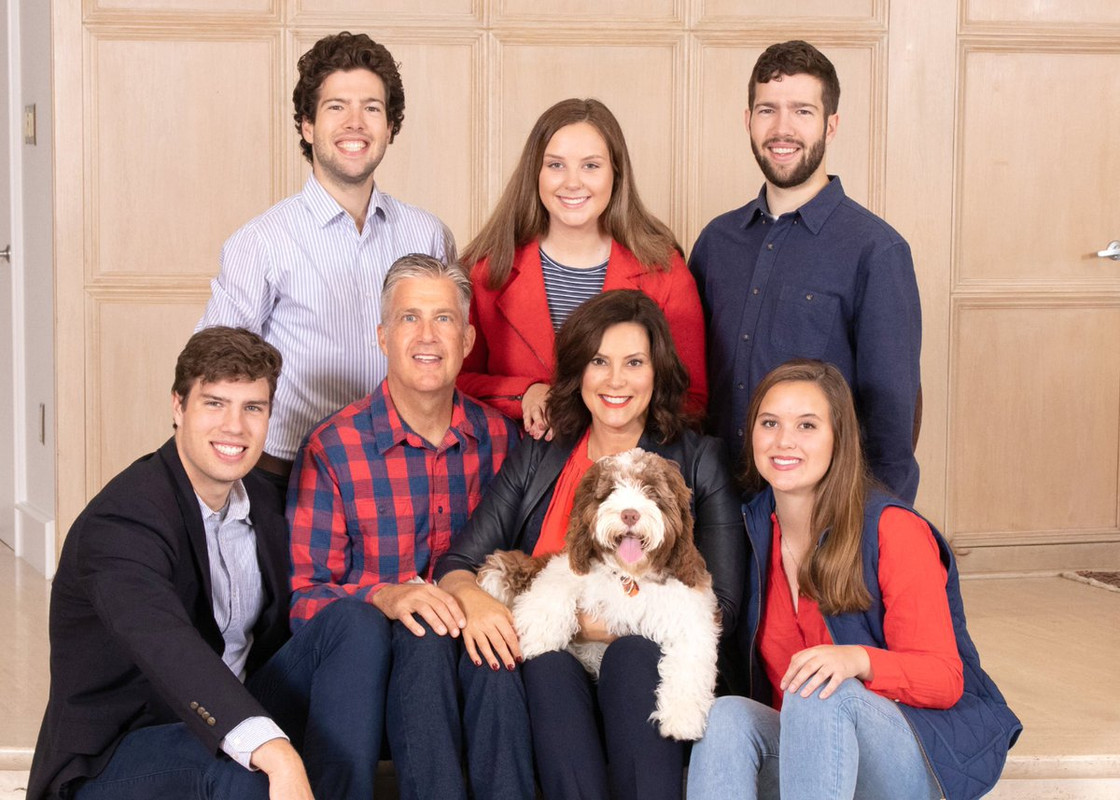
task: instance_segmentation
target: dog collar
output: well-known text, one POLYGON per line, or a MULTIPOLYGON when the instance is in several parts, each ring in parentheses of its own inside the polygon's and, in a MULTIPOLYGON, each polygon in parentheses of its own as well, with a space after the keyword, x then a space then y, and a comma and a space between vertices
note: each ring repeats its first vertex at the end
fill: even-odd
POLYGON ((632 597, 638 594, 640 589, 637 580, 629 576, 623 575, 619 576, 622 585, 623 591, 628 597, 632 597))

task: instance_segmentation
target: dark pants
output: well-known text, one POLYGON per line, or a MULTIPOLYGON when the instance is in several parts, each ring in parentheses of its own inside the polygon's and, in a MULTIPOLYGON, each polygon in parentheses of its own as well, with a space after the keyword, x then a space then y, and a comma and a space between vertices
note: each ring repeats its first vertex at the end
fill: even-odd
POLYGON ((532 725, 533 747, 543 792, 548 800, 656 800, 681 798, 685 744, 661 736, 655 724, 648 720, 656 705, 655 692, 659 680, 657 666, 661 654, 657 644, 641 637, 631 636, 618 639, 605 650, 599 681, 596 685, 576 659, 565 651, 548 653, 525 662, 523 672, 532 725))
MULTIPOLYGON (((486 764, 481 778, 499 777, 504 783, 493 792, 476 783, 477 797, 532 797, 531 756, 524 693, 518 673, 484 674, 468 661, 470 672, 463 670, 459 642, 429 632, 417 638, 398 623, 391 623, 371 605, 345 599, 324 608, 247 682, 247 686, 301 752, 316 798, 367 800, 374 797, 374 779, 383 731, 387 726, 402 798, 467 798, 462 773, 456 664, 469 697, 476 697, 485 686, 488 703, 485 709, 473 709, 473 718, 488 729, 477 737, 468 729, 467 742, 480 741, 468 761, 486 764)), ((83 784, 75 795, 78 800, 178 800, 269 800, 267 776, 249 771, 219 752, 217 758, 181 723, 138 729, 124 738, 103 773, 83 784)))

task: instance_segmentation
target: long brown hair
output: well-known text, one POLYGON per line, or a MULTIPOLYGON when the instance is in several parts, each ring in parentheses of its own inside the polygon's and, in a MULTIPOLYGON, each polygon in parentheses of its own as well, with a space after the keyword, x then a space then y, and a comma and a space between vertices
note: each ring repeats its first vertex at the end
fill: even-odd
POLYGON ((637 289, 620 289, 601 292, 576 308, 561 327, 555 341, 555 363, 548 407, 548 422, 559 437, 573 439, 581 435, 591 423, 591 414, 582 397, 581 390, 584 371, 600 347, 605 330, 617 324, 636 323, 645 329, 650 342, 650 355, 654 376, 654 386, 648 409, 646 427, 657 432, 662 443, 676 440, 686 424, 681 411, 685 392, 689 384, 688 373, 676 351, 664 314, 649 296, 637 289))
POLYGON ((830 364, 818 360, 795 359, 778 366, 764 377, 755 390, 747 414, 744 453, 744 481, 749 491, 757 491, 765 486, 754 459, 752 435, 763 399, 775 385, 786 382, 808 382, 820 387, 828 402, 833 436, 833 451, 830 466, 817 486, 810 525, 814 541, 827 531, 823 542, 800 567, 798 578, 801 593, 817 602, 825 615, 866 610, 871 602, 863 577, 861 542, 864 510, 871 479, 861 450, 860 431, 850 388, 840 371, 830 364))
POLYGON ((556 132, 565 126, 582 122, 590 123, 606 142, 613 172, 612 195, 599 221, 601 230, 628 249, 647 267, 668 271, 672 250, 684 253, 669 228, 645 209, 638 193, 624 136, 617 119, 600 100, 572 98, 556 103, 538 118, 527 139, 518 162, 494 211, 479 233, 463 251, 462 262, 468 270, 478 261, 488 259, 487 285, 491 290, 501 287, 508 278, 516 250, 548 232, 550 219, 539 195, 539 177, 547 144, 556 132))

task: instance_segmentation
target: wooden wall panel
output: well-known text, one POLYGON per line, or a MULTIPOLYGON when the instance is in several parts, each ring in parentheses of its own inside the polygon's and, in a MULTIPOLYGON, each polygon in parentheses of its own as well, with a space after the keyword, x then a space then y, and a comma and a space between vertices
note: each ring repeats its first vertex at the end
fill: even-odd
POLYGON ((400 62, 407 95, 406 123, 378 172, 378 185, 403 200, 431 210, 449 224, 461 246, 478 230, 501 192, 535 118, 554 101, 571 96, 599 96, 616 112, 627 135, 639 187, 648 206, 674 229, 686 249, 707 219, 755 197, 760 183, 743 125, 747 70, 762 47, 797 36, 818 43, 836 62, 843 86, 840 132, 830 154, 829 169, 842 175, 848 193, 891 219, 884 199, 888 24, 886 0, 801 0, 779 10, 754 0, 621 0, 613 3, 567 0, 544 4, 523 0, 228 0, 54 0, 57 112, 58 387, 88 412, 59 419, 59 524, 62 531, 111 471, 167 436, 166 387, 175 356, 200 314, 221 244, 234 229, 302 186, 308 171, 291 121, 290 96, 297 58, 319 37, 340 30, 364 31, 387 45, 400 62))
POLYGON ((1077 538, 1081 532, 1109 531, 1118 535, 1117 503, 1120 390, 1120 347, 1080 347, 1073 343, 1120 342, 1120 303, 1087 298, 1033 302, 976 298, 957 302, 953 328, 954 362, 950 399, 952 413, 949 444, 951 484, 949 527, 968 542, 979 534, 1001 534, 1005 540, 1077 538), (1093 375, 1092 390, 1087 392, 1086 375, 1093 375))
MULTIPOLYGON (((771 40, 744 43, 700 35, 697 42, 694 59, 697 66, 690 128, 695 156, 689 163, 693 178, 685 238, 691 243, 710 218, 754 200, 764 180, 751 151, 745 118, 751 67, 771 40)), ((817 43, 834 64, 841 79, 840 123, 826 162, 830 173, 840 175, 847 195, 875 209, 882 194, 880 156, 885 147, 884 99, 878 79, 881 53, 877 45, 840 46, 817 43)))
POLYGON ((957 245, 958 281, 962 284, 1009 284, 1067 291, 1107 285, 1120 289, 1120 271, 1094 255, 1120 234, 1120 196, 1115 181, 1120 171, 1120 150, 1115 133, 1120 126, 1120 40, 1107 52, 1059 52, 1046 48, 1040 50, 966 49, 962 58, 961 147, 958 182, 960 192, 957 245))
POLYGON ((500 72, 493 94, 499 106, 494 135, 499 138, 497 170, 491 173, 491 206, 508 179, 524 145, 525 139, 538 116, 555 102, 571 97, 596 97, 605 103, 618 119, 626 137, 640 195, 651 211, 677 230, 683 204, 680 195, 680 123, 682 116, 682 84, 679 68, 683 41, 678 37, 631 34, 624 45, 603 42, 587 43, 582 36, 576 45, 568 41, 508 40, 498 41, 500 72), (564 64, 563 71, 540 69, 540 64, 564 64))
POLYGON ((466 23, 481 18, 484 0, 381 0, 375 3, 365 0, 288 0, 293 19, 312 24, 329 24, 355 32, 365 32, 377 42, 379 30, 389 25, 398 25, 405 21, 452 22, 466 23))
POLYGON ((275 75, 278 68, 278 42, 274 37, 242 39, 146 37, 95 35, 90 40, 90 68, 93 82, 89 105, 91 134, 87 168, 92 178, 88 204, 90 271, 94 277, 211 275, 216 271, 218 249, 226 237, 240 224, 269 207, 276 193, 278 169, 275 75), (221 81, 215 81, 215 65, 238 64, 237 69, 225 70, 221 81))
POLYGON ((547 22, 563 25, 619 20, 634 26, 644 23, 680 23, 684 4, 681 0, 611 0, 610 4, 598 0, 553 0, 548 3, 542 3, 538 0, 495 0, 493 21, 497 24, 508 23, 519 23, 523 25, 534 25, 547 22))
POLYGON ((182 12, 208 14, 217 13, 222 15, 248 13, 257 13, 273 15, 280 0, 86 0, 87 11, 93 17, 102 12, 112 12, 171 13, 182 12))
POLYGON ((186 342, 204 307, 205 298, 183 294, 146 292, 136 293, 96 293, 89 301, 88 310, 92 336, 88 358, 91 380, 91 401, 85 410, 90 437, 88 454, 89 486, 94 492, 139 456, 155 449, 172 434, 170 400, 176 356, 186 342))
POLYGON ((971 22, 1001 22, 1023 26, 1063 23, 1089 27, 1097 25, 1120 25, 1120 3, 1097 0, 1052 0, 1046 3, 1035 0, 965 0, 966 19, 971 22))
POLYGON ((844 21, 867 23, 873 22, 882 12, 883 1, 879 0, 796 0, 783 6, 780 10, 780 17, 775 19, 775 5, 764 0, 700 0, 700 16, 702 20, 710 19, 725 22, 732 20, 754 21, 760 20, 769 25, 781 21, 789 25, 803 24, 807 22, 844 21))

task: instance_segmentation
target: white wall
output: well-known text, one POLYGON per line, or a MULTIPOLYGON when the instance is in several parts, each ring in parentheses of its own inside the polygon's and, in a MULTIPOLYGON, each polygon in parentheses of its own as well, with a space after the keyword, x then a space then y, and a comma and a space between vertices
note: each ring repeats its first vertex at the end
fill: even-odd
POLYGON ((17 474, 16 497, 22 556, 46 574, 53 573, 55 561, 55 422, 56 410, 54 380, 54 276, 52 200, 53 188, 53 116, 50 4, 39 0, 19 0, 21 108, 34 103, 37 114, 36 145, 13 142, 22 152, 22 193, 12 201, 22 205, 23 239, 23 332, 22 353, 17 355, 17 474), (45 441, 40 441, 40 404, 46 405, 45 441))

